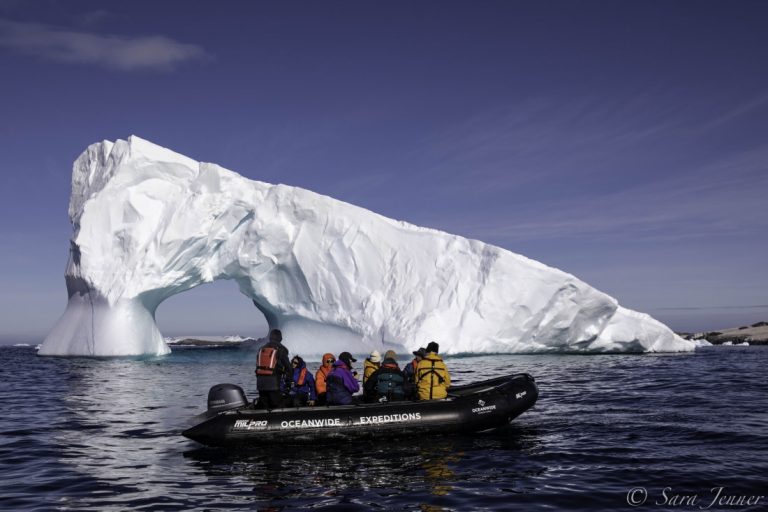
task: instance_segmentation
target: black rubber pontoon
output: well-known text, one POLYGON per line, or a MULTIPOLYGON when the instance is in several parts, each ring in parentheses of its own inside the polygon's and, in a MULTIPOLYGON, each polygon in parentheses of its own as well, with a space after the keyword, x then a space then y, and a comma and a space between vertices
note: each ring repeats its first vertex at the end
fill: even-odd
POLYGON ((504 426, 535 404, 538 397, 538 389, 533 377, 527 374, 517 374, 462 386, 451 386, 447 399, 427 401, 407 401, 339 406, 319 406, 268 410, 258 409, 249 404, 241 388, 230 384, 214 386, 209 394, 209 408, 204 421, 184 431, 182 435, 205 445, 220 446, 255 445, 276 442, 312 442, 354 437, 375 437, 408 436, 426 433, 467 433, 484 431, 504 426))

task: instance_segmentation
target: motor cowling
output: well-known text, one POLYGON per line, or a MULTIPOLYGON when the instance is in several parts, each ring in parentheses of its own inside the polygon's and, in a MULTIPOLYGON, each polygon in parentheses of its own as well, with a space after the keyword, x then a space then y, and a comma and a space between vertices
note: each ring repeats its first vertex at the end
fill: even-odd
POLYGON ((210 388, 208 395, 208 412, 217 412, 244 407, 248 404, 247 398, 242 388, 235 384, 218 384, 210 388))

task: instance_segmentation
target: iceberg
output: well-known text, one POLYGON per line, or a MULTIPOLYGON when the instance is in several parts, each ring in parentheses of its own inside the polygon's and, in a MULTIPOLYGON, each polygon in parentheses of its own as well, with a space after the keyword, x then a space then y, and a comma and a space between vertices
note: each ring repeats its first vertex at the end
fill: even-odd
POLYGON ((212 163, 202 163, 132 135, 127 140, 105 141, 89 146, 74 162, 69 212, 73 233, 65 276, 69 300, 65 311, 39 348, 40 355, 126 356, 167 354, 169 350, 155 322, 155 310, 166 298, 220 278, 233 280, 264 316, 270 328, 280 328, 291 352, 307 355, 348 350, 357 354, 392 346, 411 351, 435 339, 444 353, 616 352, 689 351, 696 347, 650 316, 620 307, 616 300, 567 273, 496 246, 381 216, 369 210, 297 187, 253 181, 212 163))

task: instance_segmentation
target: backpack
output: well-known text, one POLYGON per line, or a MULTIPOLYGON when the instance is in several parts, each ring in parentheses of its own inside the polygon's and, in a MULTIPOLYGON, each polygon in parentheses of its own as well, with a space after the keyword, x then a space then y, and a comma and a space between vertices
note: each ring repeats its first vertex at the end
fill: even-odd
POLYGON ((376 387, 376 392, 378 397, 385 397, 389 400, 400 400, 405 397, 404 386, 403 388, 404 378, 400 374, 392 372, 383 372, 378 375, 376 387))

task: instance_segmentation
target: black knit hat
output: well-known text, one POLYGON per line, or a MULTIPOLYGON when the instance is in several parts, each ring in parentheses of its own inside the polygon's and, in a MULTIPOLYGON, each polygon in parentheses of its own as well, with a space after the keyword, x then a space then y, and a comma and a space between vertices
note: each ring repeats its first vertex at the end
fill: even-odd
POLYGON ((278 329, 274 329, 270 331, 269 337, 270 341, 274 341, 281 342, 282 340, 282 334, 280 330, 278 329))
POLYGON ((436 342, 432 341, 427 345, 426 350, 427 353, 431 352, 438 353, 439 349, 439 344, 436 342))

